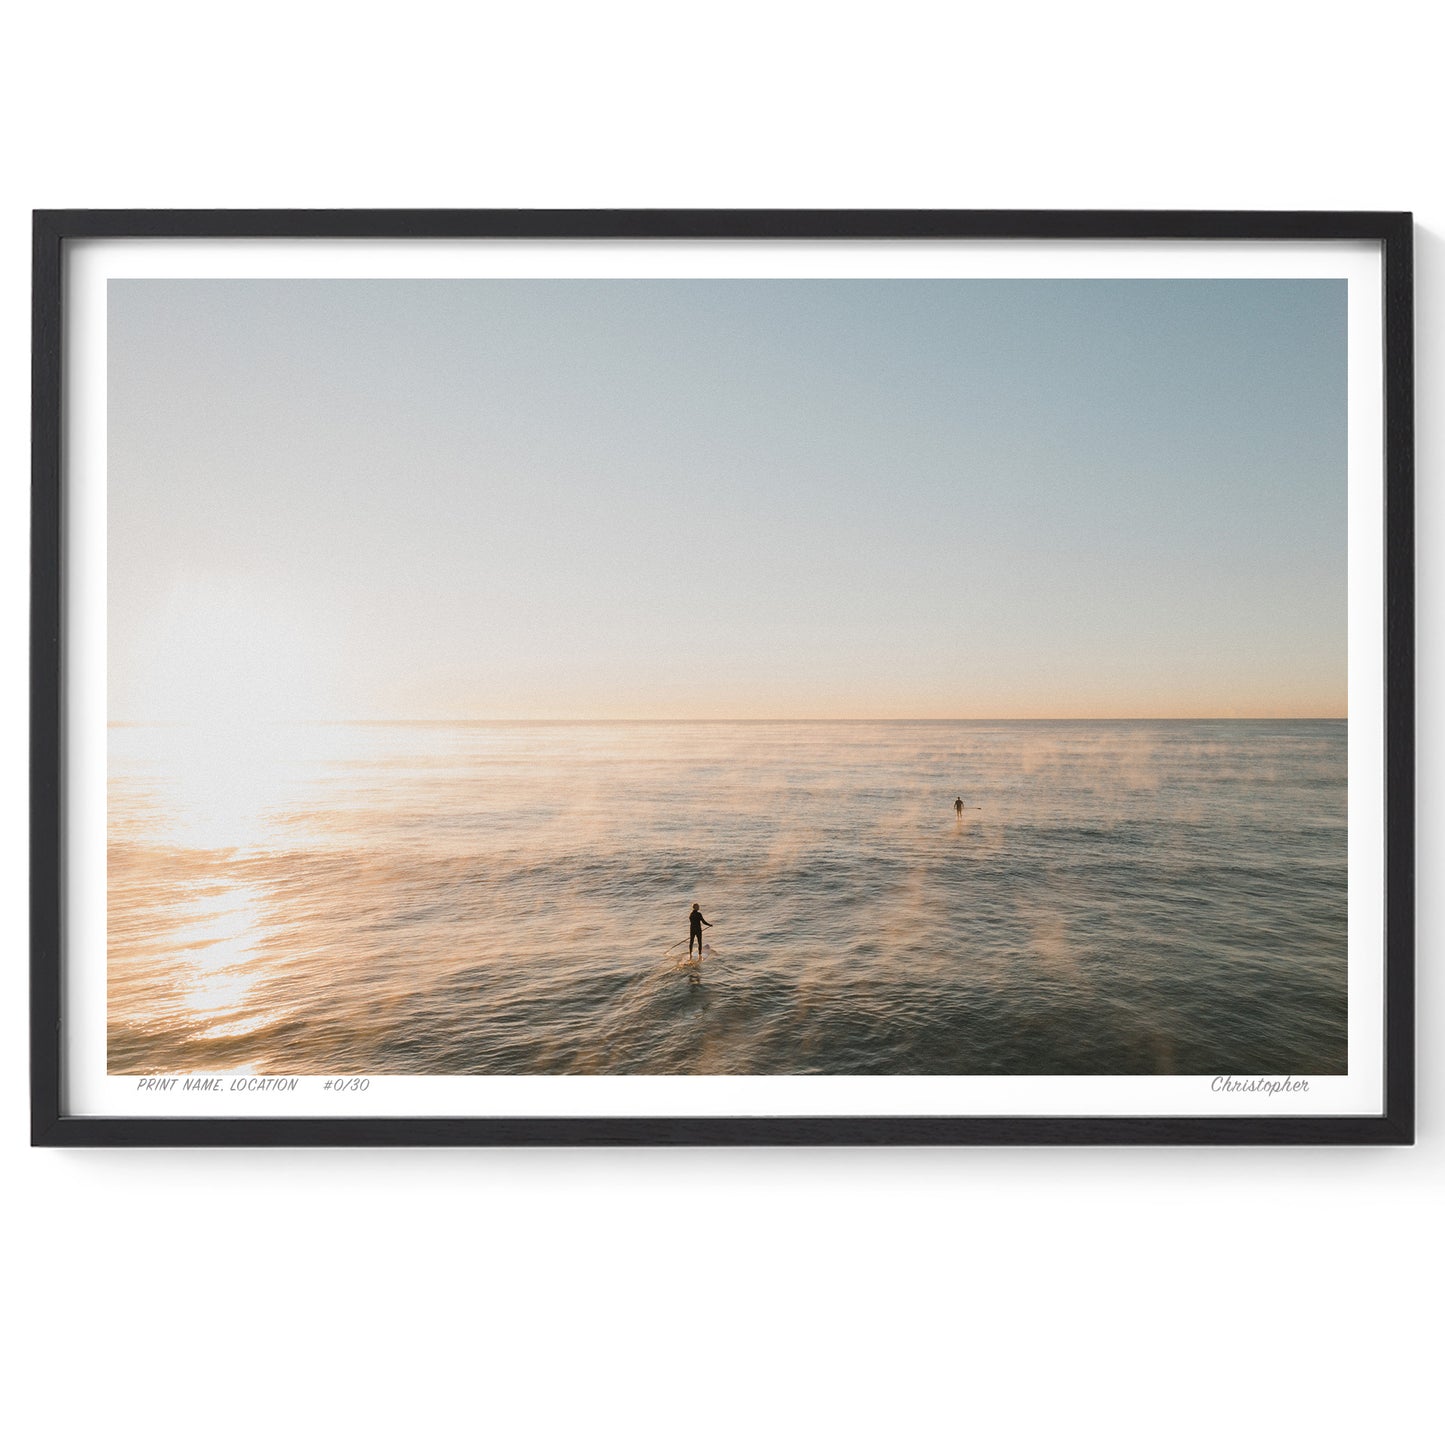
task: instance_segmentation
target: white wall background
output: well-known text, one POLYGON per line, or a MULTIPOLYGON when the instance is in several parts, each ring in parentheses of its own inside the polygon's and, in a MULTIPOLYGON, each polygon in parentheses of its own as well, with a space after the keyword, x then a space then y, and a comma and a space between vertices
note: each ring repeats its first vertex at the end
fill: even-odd
POLYGON ((1423 4, 1133 3, 649 4, 139 4, 17 8, 7 20, 3 80, 0 577, 3 594, 3 1114, 4 1312, 13 1329, 0 1420, 21 1441, 735 1439, 1421 1440, 1438 1427, 1445 1157, 1442 1069, 1440 769, 1431 741, 1441 719, 1441 441, 1445 232, 1438 56, 1423 4), (1417 215, 1421 652, 1421 1141, 1412 1151, 1089 1151, 633 1153, 57 1153, 26 1150, 24 834, 29 208, 376 205, 1402 208, 1417 215))

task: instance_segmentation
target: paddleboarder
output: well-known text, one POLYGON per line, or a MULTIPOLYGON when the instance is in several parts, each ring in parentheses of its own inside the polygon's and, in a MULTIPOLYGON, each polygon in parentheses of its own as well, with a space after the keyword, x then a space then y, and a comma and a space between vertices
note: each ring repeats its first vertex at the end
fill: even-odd
POLYGON ((689 956, 691 960, 693 942, 696 941, 699 960, 702 953, 702 928, 712 926, 702 915, 699 903, 694 902, 689 918, 689 956))

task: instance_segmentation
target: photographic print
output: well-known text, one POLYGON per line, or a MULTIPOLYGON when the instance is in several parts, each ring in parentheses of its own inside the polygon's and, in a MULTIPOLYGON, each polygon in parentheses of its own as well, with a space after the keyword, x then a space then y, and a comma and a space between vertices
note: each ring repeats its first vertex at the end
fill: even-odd
POLYGON ((87 716, 105 725, 90 758, 93 884, 85 1032, 96 1089, 142 1114, 883 1115, 979 1113, 1307 1113, 1361 1082, 1381 1091, 1380 1042, 1361 1052, 1359 1025, 1382 1018, 1381 905, 1352 897, 1350 872, 1380 855, 1381 806, 1352 793, 1353 765, 1381 759, 1381 721, 1351 716, 1384 664, 1352 650, 1352 442, 1352 279, 1328 266, 1077 265, 867 266, 702 266, 675 242, 667 265, 569 264, 401 274, 231 274, 209 262, 108 269, 85 293, 104 311, 84 396, 105 507, 75 546, 104 565, 87 716), (1152 1079, 1163 1107, 1128 1109, 1119 1087, 1152 1079))

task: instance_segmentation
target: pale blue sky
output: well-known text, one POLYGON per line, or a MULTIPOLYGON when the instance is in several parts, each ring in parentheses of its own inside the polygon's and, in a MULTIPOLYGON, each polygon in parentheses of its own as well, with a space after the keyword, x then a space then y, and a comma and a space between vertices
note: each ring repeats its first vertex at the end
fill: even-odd
POLYGON ((1341 281, 112 281, 109 290, 110 716, 126 721, 251 708, 267 715, 410 718, 635 717, 1344 715, 1346 684, 1345 283, 1341 281))

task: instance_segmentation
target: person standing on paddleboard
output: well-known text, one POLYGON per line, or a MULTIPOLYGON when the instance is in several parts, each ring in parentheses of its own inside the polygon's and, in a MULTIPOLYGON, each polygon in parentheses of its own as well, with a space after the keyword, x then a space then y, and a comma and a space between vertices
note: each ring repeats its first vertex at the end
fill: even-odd
POLYGON ((961 816, 965 806, 961 796, 955 798, 954 809, 957 818, 961 821, 961 816))
POLYGON ((690 935, 689 940, 689 958, 691 958, 693 942, 696 941, 699 959, 702 953, 702 928, 712 926, 702 915, 699 903, 694 902, 689 918, 690 935))

